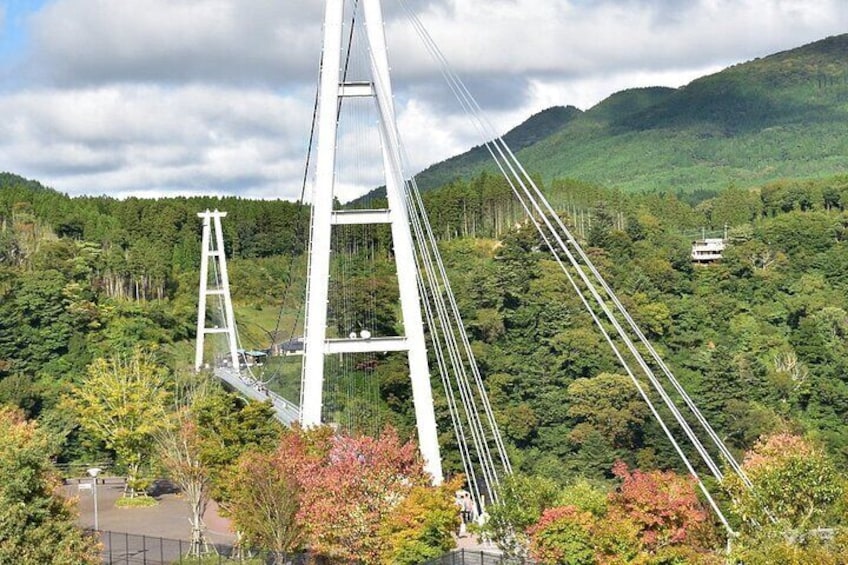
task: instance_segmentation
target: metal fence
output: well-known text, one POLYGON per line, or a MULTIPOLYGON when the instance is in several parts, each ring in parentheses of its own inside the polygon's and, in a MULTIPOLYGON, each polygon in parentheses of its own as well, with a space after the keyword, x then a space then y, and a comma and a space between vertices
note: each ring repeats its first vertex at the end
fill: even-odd
POLYGON ((420 565, 535 565, 535 562, 521 558, 510 558, 499 554, 482 551, 476 551, 461 549, 444 555, 442 557, 427 561, 420 565))
POLYGON ((110 531, 91 531, 92 535, 98 534, 101 542, 101 560, 103 564, 113 565, 192 565, 196 564, 207 565, 261 565, 270 564, 305 565, 310 562, 310 556, 305 554, 289 555, 277 555, 272 552, 239 550, 228 544, 209 544, 210 551, 202 557, 188 555, 192 543, 188 541, 110 531))
MULTIPOLYGON (((313 554, 280 555, 265 551, 239 551, 230 544, 209 544, 210 552, 203 556, 188 556, 192 542, 187 541, 117 532, 88 530, 91 535, 99 535, 101 543, 101 563, 108 565, 267 565, 273 564, 298 565, 308 565, 316 562, 313 554)), ((510 558, 496 553, 460 549, 423 563, 420 565, 535 565, 535 562, 520 558, 510 558)))

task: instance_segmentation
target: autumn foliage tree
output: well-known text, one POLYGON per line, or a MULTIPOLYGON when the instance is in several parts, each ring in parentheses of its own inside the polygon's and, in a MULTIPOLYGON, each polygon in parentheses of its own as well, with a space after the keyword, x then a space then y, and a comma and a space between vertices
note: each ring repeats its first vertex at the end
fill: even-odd
POLYGON ((543 564, 555 564, 692 563, 709 564, 722 562, 713 549, 719 544, 707 512, 698 500, 692 480, 667 471, 632 471, 619 461, 612 470, 621 483, 617 490, 608 494, 605 507, 600 507, 594 503, 587 505, 580 503, 597 498, 583 493, 576 502, 585 508, 569 504, 546 509, 536 523, 527 529, 531 557, 543 564))
POLYGON ((0 563, 13 563, 25 565, 66 564, 92 564, 100 562, 95 538, 86 536, 75 523, 76 511, 73 504, 56 493, 59 478, 49 461, 48 437, 34 423, 26 421, 20 412, 0 406, 0 505, 0 563))
POLYGON ((621 513, 640 527, 639 537, 649 551, 656 551, 668 546, 688 544, 700 545, 702 540, 698 537, 708 524, 709 515, 698 499, 695 489, 695 479, 681 476, 671 471, 658 471, 644 472, 637 469, 630 471, 625 464, 618 462, 613 469, 614 474, 622 481, 618 490, 610 495, 611 514, 621 513))
POLYGON ((170 420, 170 425, 161 430, 155 437, 159 450, 160 461, 171 479, 180 489, 189 505, 191 513, 192 536, 189 554, 196 556, 203 554, 206 546, 203 517, 210 499, 211 485, 211 468, 203 458, 203 439, 197 424, 189 410, 185 408, 174 414, 170 420))
POLYGON ((799 436, 785 433, 780 433, 762 439, 747 453, 743 462, 743 468, 753 484, 754 489, 745 489, 735 477, 727 477, 726 486, 734 496, 736 511, 746 520, 766 524, 773 518, 779 521, 784 529, 800 530, 833 525, 838 509, 834 507, 845 495, 845 482, 839 475, 833 463, 820 447, 799 436))
POLYGON ((416 562, 417 556, 439 554, 452 545, 451 533, 456 523, 451 486, 433 489, 414 442, 402 442, 394 430, 387 429, 377 437, 334 435, 329 427, 308 429, 294 429, 284 434, 276 451, 266 454, 247 452, 240 459, 231 483, 229 508, 233 521, 248 541, 284 554, 303 547, 327 559, 371 564, 416 562))
POLYGON ((394 429, 388 429, 375 439, 367 436, 350 437, 335 435, 329 439, 329 448, 318 465, 301 468, 308 472, 298 478, 303 488, 300 511, 297 516, 307 529, 311 550, 336 559, 358 560, 365 563, 378 563, 388 543, 380 535, 380 528, 415 487, 427 485, 430 479, 423 469, 417 446, 412 442, 402 443, 394 429))
POLYGON ((736 562, 754 564, 779 563, 796 564, 817 563, 822 565, 848 562, 848 532, 845 528, 846 483, 831 460, 821 448, 803 437, 786 433, 778 433, 761 439, 745 456, 743 468, 753 484, 753 489, 746 489, 736 477, 728 477, 724 484, 732 495, 735 510, 743 520, 742 535, 734 547, 733 556, 736 562))
POLYGON ((592 565, 596 562, 592 531, 597 521, 591 513, 579 510, 573 506, 561 506, 545 510, 538 522, 528 529, 531 556, 542 564, 559 565, 592 565))
POLYGON ((149 463, 155 449, 154 436, 167 425, 166 410, 170 394, 166 385, 168 369, 157 362, 149 352, 136 347, 130 355, 96 359, 87 367, 86 376, 81 385, 72 387, 70 394, 65 397, 65 402, 75 414, 83 430, 102 442, 109 449, 114 451, 120 463, 126 466, 128 493, 131 498, 146 486, 141 477, 142 466, 149 463))
POLYGON ((282 437, 279 449, 271 453, 253 450, 244 453, 228 476, 229 488, 228 512, 246 544, 266 548, 281 557, 303 548, 306 540, 304 529, 296 518, 300 508, 302 491, 298 478, 302 474, 300 466, 312 467, 316 460, 308 452, 307 445, 300 433, 292 431, 282 437))
POLYGON ((455 545, 450 532, 456 531, 459 525, 459 518, 454 500, 454 494, 462 485, 463 477, 460 476, 437 487, 419 485, 414 487, 380 526, 379 536, 386 542, 381 559, 382 565, 416 565, 425 561, 439 557, 449 551, 455 545))

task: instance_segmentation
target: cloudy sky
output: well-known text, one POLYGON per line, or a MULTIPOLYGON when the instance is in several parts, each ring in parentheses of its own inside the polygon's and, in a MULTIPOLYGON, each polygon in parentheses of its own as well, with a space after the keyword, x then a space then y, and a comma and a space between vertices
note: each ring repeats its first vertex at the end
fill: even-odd
MULTIPOLYGON (((0 0, 0 169, 17 173, 71 194, 106 194, 118 197, 205 194, 291 199, 299 197, 318 71, 323 13, 322 0, 0 0)), ((533 113, 553 105, 574 105, 585 110, 612 93, 628 87, 655 85, 677 86, 730 65, 848 31, 848 3, 843 0, 407 0, 454 68, 462 76, 495 127, 503 133, 533 113)), ((419 43, 400 0, 383 0, 400 129, 414 171, 480 143, 473 125, 451 101, 436 67, 419 43)), ((362 176, 345 186, 345 199, 377 182, 362 176)))

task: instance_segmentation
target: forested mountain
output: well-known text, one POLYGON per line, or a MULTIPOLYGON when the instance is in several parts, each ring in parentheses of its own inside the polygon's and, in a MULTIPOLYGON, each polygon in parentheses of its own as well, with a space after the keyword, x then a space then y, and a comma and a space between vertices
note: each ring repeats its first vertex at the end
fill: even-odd
MULTIPOLYGON (((848 115, 845 104, 848 99, 848 34, 828 38, 805 46, 733 66, 718 73, 700 78, 679 89, 659 88, 630 89, 615 94, 584 112, 571 108, 553 108, 539 114, 504 136, 528 170, 548 181, 559 178, 577 179, 627 191, 673 191, 720 190, 729 186, 750 187, 781 178, 821 177, 848 172, 848 142, 844 132, 848 115), (523 136, 521 132, 538 120, 549 121, 549 127, 538 130, 544 137, 523 136), (510 142, 516 136, 520 143, 510 142)), ((459 177, 467 178, 491 165, 477 158, 483 150, 477 148, 422 171, 419 184, 427 189, 459 177)))
MULTIPOLYGON (((839 456, 848 459, 846 438, 848 302, 848 251, 846 246, 848 176, 816 181, 780 181, 748 191, 735 188, 688 202, 670 194, 626 194, 592 184, 558 181, 555 186, 571 195, 563 213, 644 329, 661 347, 730 442, 741 450, 770 428, 789 426, 816 432, 839 456), (689 232, 727 225, 733 244, 721 264, 698 268, 689 261, 689 232)), ((24 405, 35 415, 51 403, 52 388, 73 380, 94 357, 142 342, 179 347, 193 338, 200 231, 196 210, 215 207, 227 210, 225 236, 232 263, 232 286, 241 315, 250 319, 279 305, 304 245, 300 234, 309 211, 289 203, 210 198, 119 201, 103 197, 72 198, 7 173, 0 180, 0 399, 24 405)), ((440 238, 467 324, 472 328, 497 411, 524 469, 561 476, 576 472, 577 460, 601 472, 614 457, 636 463, 639 452, 667 450, 650 420, 637 409, 624 437, 609 436, 601 429, 586 436, 591 420, 574 407, 572 384, 617 372, 613 358, 533 235, 526 230, 502 180, 484 174, 468 183, 456 182, 425 195, 435 232, 440 238)), ((389 241, 378 233, 349 233, 338 244, 348 264, 334 275, 333 286, 345 302, 331 303, 331 316, 344 336, 361 309, 372 322, 391 328, 394 318, 389 241), (380 282, 364 271, 366 255, 378 260, 380 282)), ((409 430, 408 386, 391 363, 377 367, 389 420, 409 430)))
MULTIPOLYGON (((514 152, 531 146, 559 132, 583 112, 573 106, 565 107, 558 106, 547 109, 532 116, 522 123, 505 134, 503 138, 514 152)), ((416 180, 422 191, 445 185, 459 176, 469 176, 491 162, 491 156, 483 145, 477 146, 466 152, 429 167, 416 175, 416 180)))
MULTIPOLYGON (((732 187, 719 193, 671 194, 628 193, 585 182, 558 180, 546 187, 565 195, 558 206, 598 267, 720 435, 735 452, 772 449, 773 443, 757 444, 758 437, 778 434, 773 442, 797 442, 786 434, 804 434, 842 468, 848 457, 848 175, 814 180, 782 180, 747 190, 732 187), (690 259, 690 230, 726 226, 730 245, 719 263, 695 266, 690 259)), ((200 225, 196 211, 216 207, 230 213, 224 221, 237 319, 244 330, 252 322, 270 334, 268 313, 303 290, 288 292, 293 266, 301 268, 307 209, 290 203, 208 198, 171 198, 152 200, 69 197, 11 174, 0 175, 0 404, 12 404, 40 423, 60 464, 111 456, 109 447, 87 440, 76 415, 59 399, 89 378, 98 358, 128 356, 142 346, 177 375, 190 365, 196 313, 200 225)), ((603 493, 610 485, 647 480, 641 473, 684 471, 677 457, 535 233, 522 218, 503 180, 483 174, 425 193, 425 199, 492 403, 517 471, 562 486, 589 479, 603 493)), ((390 244, 383 231, 354 227, 334 238, 332 289, 330 320, 344 336, 362 319, 375 331, 388 330, 398 321, 390 244)), ((347 375, 328 390, 325 403, 350 431, 371 431, 377 423, 395 425, 404 438, 415 435, 410 386, 403 364, 389 354, 344 367, 347 375)), ((447 472, 461 470, 446 405, 436 383, 435 400, 447 472)), ((829 509, 815 514, 815 525, 834 525, 836 519, 829 509)), ((524 525, 529 533, 543 508, 556 504, 552 497, 524 525)), ((700 540, 709 558, 715 542, 700 540)), ((706 515, 693 506, 691 512, 703 523, 706 515)), ((297 386, 293 383, 269 382, 272 388, 297 386)), ((827 470, 827 485, 839 480, 827 470)))

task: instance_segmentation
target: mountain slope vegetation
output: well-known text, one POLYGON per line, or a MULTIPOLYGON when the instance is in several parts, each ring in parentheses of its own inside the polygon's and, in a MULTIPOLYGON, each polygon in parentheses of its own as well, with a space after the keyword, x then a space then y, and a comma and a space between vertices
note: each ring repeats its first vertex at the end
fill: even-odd
MULTIPOLYGON (((721 190, 729 186, 750 187, 781 178, 818 178, 848 172, 848 139, 844 134, 848 106, 848 34, 829 38, 794 49, 733 66, 677 89, 662 88, 632 89, 616 93, 585 112, 571 110, 568 119, 543 138, 528 145, 512 147, 528 170, 544 179, 570 178, 628 191, 674 191, 721 190)), ((479 153, 478 149, 432 166, 422 173, 423 187, 431 187, 430 179, 468 178, 481 169, 493 170, 492 166, 471 158, 479 153)), ((509 143, 510 136, 522 130, 522 125, 504 136, 509 143)))
MULTIPOLYGON (((749 190, 732 188, 702 200, 687 202, 672 194, 629 194, 586 183, 556 181, 581 213, 562 212, 594 261, 728 446, 739 454, 757 448, 759 438, 804 435, 840 469, 848 459, 848 298, 848 175, 818 180, 782 180, 749 190), (727 224, 730 246, 720 264, 692 265, 686 229, 727 224)), ((88 366, 105 356, 127 356, 141 346, 156 352, 158 361, 178 374, 190 368, 200 247, 198 209, 216 207, 231 212, 225 221, 232 287, 242 339, 254 320, 262 340, 271 337, 274 319, 261 315, 293 297, 302 301, 302 287, 288 292, 291 265, 304 265, 297 221, 305 209, 286 203, 220 199, 115 200, 103 197, 71 198, 11 174, 0 175, 0 404, 14 405, 49 434, 58 463, 68 464, 114 457, 105 445, 93 442, 59 398, 85 380, 88 366)), ((559 488, 589 480, 600 507, 618 508, 606 492, 630 481, 670 481, 668 472, 686 472, 659 428, 535 234, 517 214, 500 179, 483 174, 425 193, 455 294, 516 471, 559 488)), ((331 283, 330 320, 339 334, 367 327, 382 335, 396 323, 396 292, 390 243, 379 231, 353 230, 336 240, 331 283), (368 273, 369 262, 378 266, 377 275, 368 273)), ((371 431, 375 425, 393 424, 403 437, 414 437, 411 383, 398 357, 376 355, 364 363, 337 364, 348 372, 328 375, 327 412, 345 431, 371 431)), ((435 382, 434 396, 446 471, 459 474, 461 467, 444 396, 435 382)), ((545 519, 540 506, 527 524, 532 534, 575 514, 567 509, 545 519)), ((694 530, 710 524, 693 491, 685 497, 694 530)), ((297 370, 291 383, 272 381, 267 385, 297 398, 297 370)), ((815 527, 842 524, 829 509, 816 519, 815 527)), ((708 540, 695 548, 710 558, 724 545, 708 540)), ((844 482, 828 470, 826 474, 838 495, 844 482)), ((793 474, 792 489, 808 488, 802 477, 793 474)), ((580 528, 593 529, 594 518, 582 515, 580 528)), ((295 325, 299 316, 290 313, 283 327, 295 325)))

